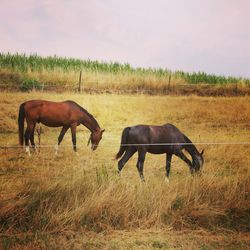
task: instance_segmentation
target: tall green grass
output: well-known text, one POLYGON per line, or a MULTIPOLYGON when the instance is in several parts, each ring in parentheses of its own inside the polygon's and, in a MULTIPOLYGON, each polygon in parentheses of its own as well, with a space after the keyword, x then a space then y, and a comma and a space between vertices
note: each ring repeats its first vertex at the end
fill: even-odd
POLYGON ((250 79, 247 79, 239 77, 229 77, 210 74, 207 74, 203 72, 195 72, 191 73, 180 71, 172 71, 167 69, 157 68, 133 68, 129 63, 108 62, 93 60, 83 60, 79 59, 54 56, 43 57, 36 54, 27 55, 25 54, 20 54, 0 53, 0 68, 22 73, 33 72, 42 72, 46 71, 49 72, 54 71, 67 72, 84 70, 85 72, 98 73, 116 74, 120 75, 124 74, 132 76, 139 76, 141 81, 142 77, 146 78, 148 77, 163 80, 167 83, 170 75, 171 75, 171 80, 179 83, 198 84, 202 83, 209 84, 235 84, 239 83, 246 84, 250 84, 250 79))
POLYGON ((35 71, 46 70, 51 71, 59 69, 65 71, 78 71, 82 69, 92 71, 115 73, 126 72, 134 73, 134 72, 143 74, 147 73, 154 74, 161 76, 165 75, 169 75, 170 71, 168 70, 148 68, 149 69, 141 68, 133 68, 130 64, 126 63, 123 64, 118 62, 108 62, 93 60, 84 60, 72 58, 59 57, 55 55, 54 56, 42 57, 35 54, 28 55, 24 54, 20 54, 0 53, 0 65, 2 68, 6 68, 15 70, 23 72, 27 72, 28 70, 35 71))

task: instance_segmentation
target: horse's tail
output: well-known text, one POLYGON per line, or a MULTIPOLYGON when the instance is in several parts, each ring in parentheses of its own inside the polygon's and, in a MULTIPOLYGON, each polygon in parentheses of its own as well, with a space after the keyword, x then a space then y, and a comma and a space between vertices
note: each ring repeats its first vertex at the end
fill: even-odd
POLYGON ((115 158, 118 159, 122 156, 125 151, 127 147, 128 146, 122 145, 125 144, 127 143, 127 141, 130 129, 132 128, 129 127, 127 127, 123 130, 121 138, 121 143, 120 148, 118 153, 117 153, 115 158))
POLYGON ((25 103, 22 103, 19 108, 18 122, 18 126, 19 140, 19 145, 23 145, 24 133, 24 123, 25 115, 25 111, 24 107, 25 103))

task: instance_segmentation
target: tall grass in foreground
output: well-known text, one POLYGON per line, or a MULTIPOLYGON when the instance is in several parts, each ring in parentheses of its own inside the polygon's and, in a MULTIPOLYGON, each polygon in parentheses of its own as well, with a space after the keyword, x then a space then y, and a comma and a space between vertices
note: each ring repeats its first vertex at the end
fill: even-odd
MULTIPOLYGON (((168 235, 177 240, 168 248, 188 249, 180 246, 184 236, 186 241, 193 244, 190 249, 206 247, 208 242, 212 244, 218 239, 222 242, 224 248, 229 248, 227 242, 234 242, 246 249, 249 244, 249 220, 250 162, 249 145, 227 145, 205 146, 205 162, 202 176, 191 177, 187 166, 174 156, 172 165, 169 184, 164 182, 165 166, 165 155, 147 155, 144 171, 146 183, 141 183, 136 168, 136 154, 125 166, 120 177, 116 174, 117 162, 113 159, 119 147, 121 132, 124 127, 141 123, 150 124, 163 124, 169 122, 174 124, 184 132, 193 142, 238 142, 250 140, 249 127, 250 122, 249 97, 234 98, 150 96, 138 95, 134 96, 122 95, 85 95, 65 93, 61 94, 36 92, 24 93, 0 93, 0 137, 1 145, 17 145, 17 112, 20 103, 32 98, 59 101, 67 99, 74 100, 94 115, 102 127, 106 129, 98 149, 94 153, 86 146, 89 134, 89 130, 79 126, 77 136, 78 156, 72 150, 70 133, 66 134, 58 156, 54 156, 54 148, 42 148, 39 154, 32 153, 30 158, 22 150, 10 149, 0 151, 0 235, 9 241, 19 235, 34 235, 28 244, 36 248, 35 242, 44 234, 61 239, 54 245, 61 248, 61 240, 67 241, 69 236, 75 242, 74 235, 79 233, 82 237, 87 235, 97 243, 94 237, 99 233, 108 243, 115 233, 120 236, 130 232, 130 242, 136 231, 140 233, 133 241, 140 239, 141 245, 146 244, 143 239, 145 230, 154 242, 147 249, 166 247, 160 242, 155 241, 156 235, 161 234, 167 244, 169 240, 168 235), (206 236, 198 238, 201 233, 206 236)), ((43 127, 42 145, 54 145, 61 129, 43 127)), ((199 151, 204 147, 197 145, 199 151)), ((124 238, 120 237, 119 242, 123 242, 124 238)), ((48 242, 46 237, 42 242, 48 242)), ((140 248, 134 243, 136 249, 140 248)))
MULTIPOLYGON (((163 178, 159 179, 151 176, 144 185, 134 178, 129 180, 124 177, 118 177, 107 165, 97 167, 95 175, 91 170, 92 166, 84 167, 79 164, 72 169, 60 163, 60 174, 58 170, 50 169, 42 164, 33 167, 40 167, 40 178, 34 176, 35 168, 30 172, 31 176, 24 187, 18 193, 18 203, 8 200, 3 201, 1 206, 0 219, 2 226, 1 230, 12 232, 38 231, 53 231, 62 232, 66 230, 78 230, 85 229, 97 232, 114 229, 124 229, 129 230, 139 228, 154 228, 171 227, 176 230, 205 228, 211 230, 216 230, 221 227, 225 229, 247 231, 249 215, 247 193, 250 187, 249 169, 237 169, 229 173, 224 170, 220 170, 211 166, 205 171, 203 176, 192 178, 188 175, 181 175, 177 178, 173 177, 169 185, 163 182, 163 178)), ((9 184, 5 183, 1 188, 9 189, 9 184)))

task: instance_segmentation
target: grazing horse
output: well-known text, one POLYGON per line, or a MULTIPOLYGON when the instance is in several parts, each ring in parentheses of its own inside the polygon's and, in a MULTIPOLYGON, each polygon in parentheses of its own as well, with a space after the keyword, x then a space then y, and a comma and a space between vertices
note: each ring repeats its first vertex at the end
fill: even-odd
POLYGON ((148 152, 154 154, 166 154, 166 181, 168 181, 170 170, 172 155, 175 155, 182 159, 189 166, 191 174, 195 172, 200 170, 202 166, 204 161, 202 157, 204 150, 200 153, 198 151, 187 136, 186 136, 177 128, 171 124, 166 124, 162 126, 139 125, 131 127, 128 127, 123 130, 121 138, 121 143, 119 151, 116 156, 116 160, 122 157, 118 164, 118 174, 120 172, 128 160, 138 151, 138 156, 137 167, 141 180, 145 181, 144 180, 143 171, 143 167, 146 153, 148 152), (188 159, 182 151, 184 149, 190 154, 192 158, 192 162, 188 159))
POLYGON ((31 100, 21 104, 19 108, 18 124, 19 130, 19 144, 22 145, 25 138, 26 153, 30 154, 29 147, 29 139, 32 145, 35 149, 34 134, 36 123, 41 123, 49 127, 63 127, 58 138, 58 143, 56 146, 56 153, 59 146, 65 134, 70 127, 71 129, 73 149, 76 153, 76 127, 81 124, 87 127, 91 132, 90 137, 88 141, 88 146, 91 140, 92 147, 91 145, 92 150, 96 149, 102 137, 103 132, 95 118, 86 110, 79 105, 73 101, 55 102, 48 101, 44 100, 31 100), (28 124, 24 135, 24 119, 28 124))

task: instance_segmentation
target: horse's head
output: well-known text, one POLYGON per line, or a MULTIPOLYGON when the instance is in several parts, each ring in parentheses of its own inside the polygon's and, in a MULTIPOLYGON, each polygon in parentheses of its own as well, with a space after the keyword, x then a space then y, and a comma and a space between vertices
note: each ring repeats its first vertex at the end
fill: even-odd
POLYGON ((98 129, 97 131, 92 132, 90 136, 88 142, 88 146, 91 141, 91 148, 92 150, 96 150, 101 139, 102 139, 102 135, 105 130, 98 129))
POLYGON ((196 172, 200 171, 204 163, 203 155, 204 151, 203 149, 200 154, 198 151, 198 154, 195 155, 195 157, 193 157, 193 170, 196 172))

